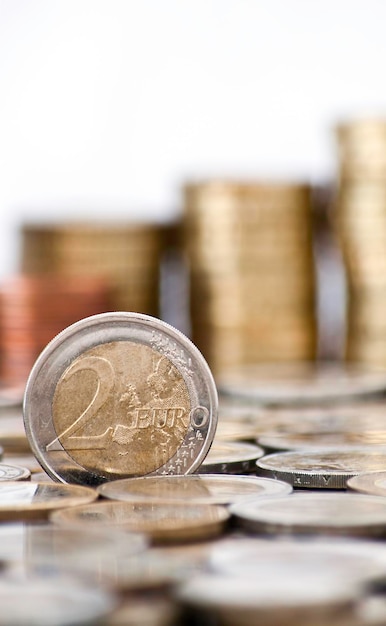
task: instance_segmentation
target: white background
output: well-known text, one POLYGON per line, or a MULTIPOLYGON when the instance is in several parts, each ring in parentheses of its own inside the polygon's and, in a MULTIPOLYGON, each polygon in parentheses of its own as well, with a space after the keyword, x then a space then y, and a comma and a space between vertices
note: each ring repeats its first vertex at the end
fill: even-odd
POLYGON ((0 277, 16 269, 18 261, 18 232, 22 222, 74 218, 171 219, 181 209, 181 184, 188 178, 217 175, 266 177, 325 182, 335 176, 336 160, 333 129, 337 121, 361 115, 383 115, 386 111, 386 1, 377 0, 0 0, 0 277))

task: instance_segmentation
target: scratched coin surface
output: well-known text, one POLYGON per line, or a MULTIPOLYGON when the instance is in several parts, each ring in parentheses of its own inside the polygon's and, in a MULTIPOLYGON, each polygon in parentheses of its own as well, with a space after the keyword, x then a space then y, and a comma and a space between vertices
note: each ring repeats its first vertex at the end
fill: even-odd
POLYGON ((211 371, 198 349, 179 331, 167 324, 148 315, 126 312, 113 312, 88 317, 68 327, 48 344, 34 364, 27 382, 23 406, 25 428, 32 450, 44 469, 54 480, 89 485, 97 485, 109 480, 133 476, 187 474, 196 470, 204 459, 212 443, 217 423, 217 391, 211 371))
POLYGON ((380 452, 368 447, 349 449, 345 448, 306 450, 274 453, 267 455, 257 460, 257 474, 286 481, 295 487, 308 488, 335 489, 346 489, 347 480, 353 476, 361 473, 380 470, 386 467, 386 451, 380 452))

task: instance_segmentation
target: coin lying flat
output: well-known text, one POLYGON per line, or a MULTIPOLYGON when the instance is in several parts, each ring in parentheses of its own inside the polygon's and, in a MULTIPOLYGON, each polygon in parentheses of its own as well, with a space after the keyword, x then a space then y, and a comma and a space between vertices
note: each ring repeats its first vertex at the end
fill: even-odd
POLYGON ((37 518, 46 517, 50 511, 58 508, 79 505, 93 502, 97 497, 97 493, 93 489, 83 486, 65 485, 41 483, 33 483, 29 481, 5 481, 0 484, 0 520, 6 521, 32 519, 37 518))
POLYGON ((151 597, 151 602, 148 598, 132 597, 120 603, 118 607, 105 623, 104 626, 171 626, 178 623, 179 609, 174 601, 161 595, 159 596, 151 597))
POLYGON ((224 473, 235 474, 256 473, 256 460, 264 455, 264 450, 259 446, 249 443, 238 441, 229 441, 215 440, 206 458, 203 462, 198 471, 201 473, 224 473))
POLYGON ((220 534, 224 528, 229 518, 229 514, 226 508, 221 506, 200 504, 167 503, 161 504, 138 502, 100 502, 89 505, 74 507, 52 515, 51 519, 54 523, 67 524, 96 524, 104 526, 109 525, 118 526, 127 530, 146 534, 155 542, 175 542, 200 539, 212 537, 220 534))
POLYGON ((192 504, 228 504, 250 496, 274 496, 278 494, 290 493, 293 489, 289 484, 283 481, 254 476, 213 475, 209 474, 194 474, 182 477, 145 477, 134 479, 124 479, 107 483, 98 487, 97 490, 101 496, 115 500, 158 503, 185 502, 192 504))
POLYGON ((57 482, 55 481, 45 472, 38 472, 31 474, 31 482, 46 483, 53 483, 57 482))
POLYGON ((16 454, 12 453, 5 453, 2 461, 7 464, 21 466, 27 468, 31 473, 31 475, 42 472, 42 468, 32 453, 27 454, 25 453, 16 454))
POLYGON ((287 433, 269 434, 263 435, 257 439, 257 443, 265 449, 278 450, 308 450, 324 448, 355 448, 366 445, 376 448, 383 448, 386 453, 386 430, 371 430, 360 432, 349 431, 343 432, 287 433))
POLYGON ((0 444, 4 451, 11 453, 13 452, 17 453, 30 452, 30 446, 25 431, 22 413, 21 411, 17 414, 0 415, 0 444))
POLYGON ((68 327, 48 344, 33 366, 26 387, 23 409, 26 432, 33 452, 47 473, 58 481, 95 485, 116 478, 162 474, 166 475, 191 473, 201 465, 212 443, 217 421, 217 392, 213 377, 201 353, 182 333, 156 318, 136 313, 114 312, 88 317, 68 327))
POLYGON ((21 571, 30 572, 50 571, 50 573, 58 575, 73 574, 92 580, 97 584, 107 584, 111 587, 117 570, 127 567, 130 558, 146 552, 148 546, 148 542, 144 535, 131 533, 115 528, 98 526, 78 527, 60 526, 48 523, 35 523, 31 524, 18 522, 0 525, 0 558, 9 563, 18 564, 21 571))
POLYGON ((240 441, 253 442, 256 438, 256 427, 251 420, 234 419, 233 420, 229 419, 225 420, 219 420, 216 432, 216 441, 222 440, 223 441, 240 441))
POLYGON ((282 576, 287 575, 288 579, 307 576, 308 572, 315 570, 327 577, 339 576, 343 580, 366 584, 383 580, 386 572, 386 548, 371 540, 354 538, 322 537, 281 537, 274 541, 270 538, 250 537, 240 537, 229 539, 211 548, 208 560, 209 569, 217 573, 237 576, 252 577, 256 580, 266 577, 274 577, 279 569, 282 576))
POLYGON ((26 468, 19 466, 9 465, 4 463, 0 463, 0 481, 19 481, 28 480, 31 476, 31 472, 26 468))
POLYGON ((375 369, 357 366, 343 366, 334 363, 322 365, 313 363, 271 364, 270 363, 243 366, 222 376, 218 382, 218 386, 220 394, 263 405, 290 405, 321 404, 332 401, 363 398, 383 394, 386 388, 386 375, 384 371, 375 369))
POLYGON ((364 495, 356 493, 295 492, 287 496, 265 499, 257 499, 242 503, 236 503, 229 508, 230 512, 242 526, 256 532, 277 533, 281 532, 304 533, 319 533, 331 535, 364 536, 386 536, 386 500, 379 496, 364 495))
POLYGON ((0 581, 0 603, 2 607, 2 614, 0 623, 4 626, 84 626, 103 622, 110 615, 117 605, 117 601, 111 593, 106 590, 93 587, 78 578, 55 576, 51 574, 45 576, 36 574, 27 576, 17 575, 11 575, 3 576, 0 581))
POLYGON ((360 593, 359 586, 348 582, 336 575, 328 577, 312 569, 305 575, 299 575, 295 578, 289 579, 278 570, 274 577, 265 576, 260 578, 215 574, 206 574, 195 576, 181 585, 176 592, 177 597, 182 604, 209 612, 214 619, 214 623, 220 623, 225 626, 261 624, 275 624, 275 626, 295 626, 309 624, 316 625, 334 623, 333 619, 350 612, 355 600, 355 595, 360 593))
POLYGON ((362 493, 367 494, 381 496, 386 496, 386 470, 384 471, 376 471, 367 473, 359 474, 351 478, 347 482, 347 487, 351 490, 362 493))
POLYGON ((369 447, 352 449, 336 448, 336 449, 282 452, 266 455, 257 461, 257 474, 285 480, 295 487, 329 489, 346 489, 346 483, 349 478, 360 473, 382 469, 386 467, 386 452, 378 452, 369 447))
MULTIPOLYGON (((384 430, 384 405, 381 399, 376 402, 368 399, 364 401, 352 401, 326 404, 315 406, 300 406, 288 408, 284 407, 257 407, 254 418, 256 426, 256 436, 263 436, 275 434, 342 433, 384 430)), ((247 406, 253 408, 253 404, 247 406)))

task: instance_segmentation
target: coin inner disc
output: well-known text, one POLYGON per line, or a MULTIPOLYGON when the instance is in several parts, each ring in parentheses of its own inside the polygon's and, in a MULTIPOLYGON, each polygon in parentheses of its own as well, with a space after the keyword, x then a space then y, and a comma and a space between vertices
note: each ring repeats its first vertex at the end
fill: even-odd
POLYGON ((118 475, 143 475, 155 471, 171 459, 180 447, 187 433, 190 423, 190 399, 187 386, 180 372, 168 357, 145 345, 129 341, 114 341, 93 347, 76 358, 60 377, 55 389, 52 408, 53 422, 57 437, 47 446, 47 450, 65 450, 76 462, 85 468, 118 475))

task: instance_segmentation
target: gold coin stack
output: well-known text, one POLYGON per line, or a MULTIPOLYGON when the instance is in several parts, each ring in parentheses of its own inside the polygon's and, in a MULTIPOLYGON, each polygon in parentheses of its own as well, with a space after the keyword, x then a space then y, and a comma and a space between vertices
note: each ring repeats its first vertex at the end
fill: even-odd
POLYGON ((192 337, 205 356, 215 374, 246 363, 268 361, 311 360, 315 358, 317 338, 315 306, 315 282, 312 240, 312 219, 310 190, 308 186, 297 184, 268 184, 207 181, 209 182, 186 184, 185 192, 184 232, 190 275, 190 308, 192 337))
POLYGON ((338 126, 336 132, 339 167, 339 179, 334 209, 335 226, 345 268, 347 289, 347 301, 346 359, 376 366, 386 365, 386 220, 386 118, 377 120, 360 120, 338 126))
POLYGON ((156 316, 159 314, 159 273, 164 237, 167 227, 161 224, 107 223, 68 223, 49 225, 24 224, 21 230, 21 270, 27 274, 39 274, 54 273, 66 276, 102 276, 108 283, 111 290, 111 310, 120 310, 140 312, 156 316))

